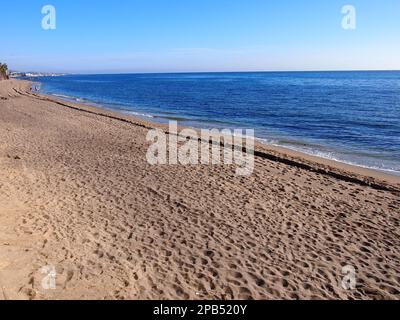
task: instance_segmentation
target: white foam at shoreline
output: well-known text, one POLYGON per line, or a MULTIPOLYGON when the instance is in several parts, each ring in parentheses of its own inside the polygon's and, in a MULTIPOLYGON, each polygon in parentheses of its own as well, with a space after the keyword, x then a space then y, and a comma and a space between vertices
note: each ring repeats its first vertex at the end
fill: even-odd
POLYGON ((303 153, 308 155, 317 157, 341 163, 358 167, 382 172, 397 176, 400 176, 400 170, 391 169, 387 168, 383 168, 375 166, 370 166, 347 160, 340 159, 335 156, 333 152, 325 152, 318 150, 311 150, 303 148, 299 148, 288 144, 281 144, 276 140, 271 139, 271 140, 261 138, 257 138, 258 141, 265 145, 269 145, 271 146, 287 148, 287 149, 303 153))
POLYGON ((124 113, 136 116, 144 117, 149 118, 154 118, 154 116, 149 114, 136 112, 134 111, 124 111, 124 113))

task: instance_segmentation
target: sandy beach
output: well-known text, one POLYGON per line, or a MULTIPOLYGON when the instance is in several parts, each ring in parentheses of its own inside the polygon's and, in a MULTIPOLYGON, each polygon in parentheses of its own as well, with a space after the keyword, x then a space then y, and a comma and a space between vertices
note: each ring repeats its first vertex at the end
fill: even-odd
POLYGON ((248 177, 236 176, 234 167, 229 165, 152 166, 145 160, 149 143, 145 140, 149 128, 163 126, 113 112, 59 100, 32 92, 29 81, 0 81, 0 247, 0 299, 304 299, 400 299, 400 178, 320 159, 283 149, 256 145, 254 173, 248 177), (352 266, 356 271, 356 289, 346 290, 342 287, 345 266, 352 266), (42 283, 48 269, 54 266, 56 274, 56 289, 45 289, 42 283))

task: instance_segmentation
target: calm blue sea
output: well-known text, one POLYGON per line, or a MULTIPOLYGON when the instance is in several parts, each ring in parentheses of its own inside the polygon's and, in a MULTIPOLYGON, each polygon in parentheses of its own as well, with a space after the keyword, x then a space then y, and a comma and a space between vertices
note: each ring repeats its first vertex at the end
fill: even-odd
POLYGON ((322 157, 357 165, 386 171, 400 176, 400 72, 296 72, 165 74, 87 75, 74 75, 59 77, 46 77, 40 78, 42 92, 59 96, 65 98, 98 105, 125 113, 151 118, 155 121, 179 120, 180 124, 199 127, 255 129, 256 135, 264 143, 282 146, 322 157))

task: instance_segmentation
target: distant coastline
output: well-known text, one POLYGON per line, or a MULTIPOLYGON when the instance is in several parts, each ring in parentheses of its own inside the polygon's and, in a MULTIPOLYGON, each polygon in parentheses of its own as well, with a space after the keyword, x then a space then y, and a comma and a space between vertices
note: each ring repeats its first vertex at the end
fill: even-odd
POLYGON ((49 77, 57 77, 69 75, 65 73, 53 73, 33 72, 24 72, 10 71, 10 78, 28 79, 30 78, 49 77))

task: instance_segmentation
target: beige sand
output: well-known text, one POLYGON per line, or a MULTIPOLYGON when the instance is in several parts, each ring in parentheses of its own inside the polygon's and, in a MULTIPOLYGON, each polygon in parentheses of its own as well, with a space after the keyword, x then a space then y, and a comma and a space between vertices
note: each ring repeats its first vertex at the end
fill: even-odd
POLYGON ((298 299, 400 299, 400 187, 398 178, 308 157, 285 150, 258 146, 254 174, 249 177, 237 177, 233 166, 150 166, 145 159, 148 144, 145 140, 149 123, 89 107, 74 105, 31 93, 29 83, 17 81, 1 81, 0 89, 0 299, 298 299), (348 291, 342 288, 342 266, 351 265, 356 268, 357 289, 348 291), (54 266, 57 273, 55 290, 44 290, 42 267, 54 266))

